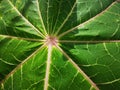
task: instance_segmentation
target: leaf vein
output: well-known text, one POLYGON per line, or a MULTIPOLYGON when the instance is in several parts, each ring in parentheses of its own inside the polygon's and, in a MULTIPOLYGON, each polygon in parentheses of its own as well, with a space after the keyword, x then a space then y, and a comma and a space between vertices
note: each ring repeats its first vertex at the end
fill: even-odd
POLYGON ((96 15, 88 20, 74 27, 63 33, 58 36, 58 38, 62 38, 60 37, 64 36, 69 33, 75 30, 79 30, 77 28, 81 27, 88 23, 92 21, 96 18, 101 15, 114 5, 116 2, 113 2, 113 3, 100 13, 96 15))
POLYGON ((66 19, 64 19, 63 23, 62 23, 56 32, 55 35, 57 35, 60 31, 69 18, 71 16, 72 12, 74 9, 77 3, 77 0, 75 0, 74 5, 73 5, 71 10, 67 16, 66 19))
POLYGON ((93 81, 88 77, 78 65, 65 53, 60 47, 56 45, 56 46, 66 57, 70 62, 72 65, 73 63, 73 65, 77 70, 78 68, 79 73, 82 74, 85 79, 97 90, 99 90, 99 89, 93 81))
POLYGON ((45 37, 35 26, 22 15, 18 10, 12 3, 10 0, 7 0, 8 2, 18 14, 22 17, 24 21, 30 25, 40 36, 44 38, 45 37))
POLYGON ((37 2, 38 13, 42 24, 44 30, 46 35, 47 35, 47 33, 43 20, 40 9, 39 5, 39 1, 37 0, 36 0, 37 2))
MULTIPOLYGON (((21 68, 21 66, 25 63, 38 52, 46 45, 44 44, 34 52, 24 60, 18 65, 17 66, 17 67, 12 70, 0 83, 0 84, 4 83, 6 79, 7 79, 14 73, 19 69, 21 68)), ((0 60, 1 60, 1 59, 0 58, 0 60)))

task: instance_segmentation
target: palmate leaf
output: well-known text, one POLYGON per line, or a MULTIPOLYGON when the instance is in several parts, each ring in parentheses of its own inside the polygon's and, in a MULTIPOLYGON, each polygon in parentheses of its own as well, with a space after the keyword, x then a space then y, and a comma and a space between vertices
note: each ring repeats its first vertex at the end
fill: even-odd
POLYGON ((119 90, 120 88, 120 34, 120 5, 119 0, 57 0, 0 0, 0 90, 119 90))

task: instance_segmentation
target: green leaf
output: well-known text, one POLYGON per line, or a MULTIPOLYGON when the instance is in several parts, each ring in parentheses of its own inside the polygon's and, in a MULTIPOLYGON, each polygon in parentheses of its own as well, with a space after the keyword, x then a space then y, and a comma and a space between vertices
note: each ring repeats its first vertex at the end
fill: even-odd
POLYGON ((120 26, 120 5, 119 0, 0 0, 0 90, 119 90, 120 88, 120 26))

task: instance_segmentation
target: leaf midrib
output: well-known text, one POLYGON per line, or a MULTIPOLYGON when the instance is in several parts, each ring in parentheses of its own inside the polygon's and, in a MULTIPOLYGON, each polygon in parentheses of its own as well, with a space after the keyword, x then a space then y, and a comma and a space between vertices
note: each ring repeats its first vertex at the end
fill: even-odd
POLYGON ((48 52, 46 64, 47 64, 46 69, 45 79, 44 82, 45 80, 44 85, 44 90, 47 90, 49 85, 48 80, 49 82, 49 75, 50 69, 51 59, 52 49, 52 45, 50 43, 48 46, 48 52))

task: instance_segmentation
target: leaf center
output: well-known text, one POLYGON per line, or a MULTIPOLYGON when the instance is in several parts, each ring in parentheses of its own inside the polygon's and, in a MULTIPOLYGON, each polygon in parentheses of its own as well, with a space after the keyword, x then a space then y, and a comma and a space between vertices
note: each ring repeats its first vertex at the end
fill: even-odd
POLYGON ((47 45, 49 45, 56 46, 58 42, 58 39, 56 37, 52 36, 47 36, 45 41, 47 45))

